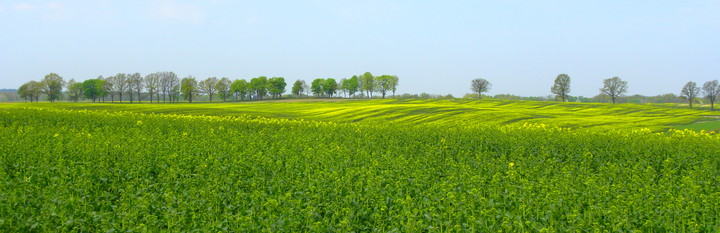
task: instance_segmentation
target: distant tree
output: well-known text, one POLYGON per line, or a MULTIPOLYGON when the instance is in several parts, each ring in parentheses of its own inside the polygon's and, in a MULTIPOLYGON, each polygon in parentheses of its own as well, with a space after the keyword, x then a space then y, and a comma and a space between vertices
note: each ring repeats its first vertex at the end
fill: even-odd
POLYGON ((229 78, 225 77, 222 77, 217 83, 215 87, 216 91, 217 89, 218 94, 223 101, 227 101, 227 98, 231 96, 231 92, 230 90, 232 82, 231 82, 229 78))
POLYGON ((485 92, 489 91, 491 87, 491 83, 485 79, 479 78, 477 79, 472 80, 471 85, 471 90, 476 93, 478 94, 478 98, 482 100, 482 93, 485 92))
POLYGON ((249 82, 250 91, 251 89, 254 95, 255 93, 256 98, 262 100, 263 96, 267 95, 267 77, 263 76, 262 76, 255 78, 251 79, 250 84, 249 82))
POLYGON ((388 78, 388 79, 389 90, 391 90, 393 95, 393 98, 395 98, 395 93, 399 84, 399 80, 398 76, 394 75, 393 75, 388 78))
POLYGON ((94 102, 100 98, 100 97, 105 90, 104 83, 105 85, 106 80, 96 79, 87 79, 89 80, 85 80, 82 84, 83 93, 85 97, 85 98, 90 99, 94 102))
POLYGON ((209 97, 210 102, 212 102, 212 98, 213 96, 216 92, 216 86, 219 80, 215 77, 210 77, 206 79, 199 82, 198 85, 200 92, 207 94, 209 97))
POLYGON ((181 80, 181 89, 180 91, 183 98, 191 103, 193 98, 197 92, 198 90, 198 83, 194 76, 187 76, 181 80))
POLYGON ((688 101, 690 109, 692 106, 693 102, 699 93, 700 89, 695 82, 690 81, 682 88, 680 96, 686 98, 688 101))
POLYGON ((352 76, 352 77, 346 80, 346 82, 343 82, 343 89, 345 89, 348 93, 350 95, 354 97, 355 97, 355 95, 359 90, 360 85, 359 81, 359 77, 355 75, 352 76))
POLYGON ((324 94, 325 90, 324 86, 325 80, 326 79, 322 79, 318 78, 313 80, 310 88, 313 94, 314 94, 318 97, 320 97, 324 94))
MULTIPOLYGON (((146 75, 145 80, 144 78, 146 88, 147 88, 151 104, 153 101, 153 95, 157 94, 158 93, 158 89, 160 85, 160 75, 157 71, 156 73, 153 73, 146 75)), ((159 99, 158 97, 158 101, 159 103, 159 99)))
POLYGON ((122 102, 122 98, 123 94, 128 88, 128 75, 124 73, 119 73, 114 76, 110 77, 108 80, 111 84, 112 92, 119 96, 119 101, 122 102))
POLYGON ((286 85, 287 85, 284 78, 282 77, 275 77, 268 79, 267 83, 268 91, 272 96, 273 98, 277 99, 281 98, 282 93, 284 93, 286 85))
POLYGON ((38 102, 40 94, 42 93, 42 84, 36 81, 29 81, 21 86, 18 90, 18 94, 19 96, 27 101, 28 100, 32 103, 33 101, 38 102))
POLYGON ((70 101, 77 102, 84 96, 83 89, 83 83, 79 83, 74 80, 75 79, 71 79, 66 83, 67 89, 67 95, 70 101))
POLYGON ((65 82, 62 77, 55 73, 51 73, 46 75, 40 83, 42 84, 42 93, 44 93, 49 101, 53 102, 60 99, 62 95, 62 89, 65 84, 65 82))
POLYGON ((292 94, 297 96, 300 97, 304 91, 303 87, 304 83, 304 81, 302 80, 296 80, 296 82, 294 82, 291 92, 292 92, 292 94))
POLYGON ((626 81, 624 81, 618 77, 612 77, 614 78, 606 79, 604 81, 604 86, 600 90, 601 93, 606 95, 610 97, 612 99, 612 103, 615 104, 617 100, 618 97, 622 97, 627 91, 628 86, 626 81))
POLYGON ((128 82, 129 82, 129 86, 130 94, 131 98, 130 99, 132 104, 132 95, 133 93, 137 95, 137 99, 140 104, 142 97, 141 95, 144 88, 144 82, 143 78, 140 73, 136 73, 129 75, 128 82))
POLYGON ((385 98, 386 94, 389 89, 389 81, 390 83, 389 77, 392 77, 388 75, 381 75, 375 77, 375 82, 377 89, 381 94, 383 99, 385 98))
POLYGON ((369 72, 365 72, 360 78, 360 90, 363 91, 367 94, 368 98, 372 98, 372 94, 376 89, 376 84, 374 76, 369 72))
POLYGON ((711 111, 714 111, 714 103, 717 97, 720 92, 720 86, 718 80, 713 80, 705 83, 704 84, 702 90, 703 88, 703 93, 708 100, 710 101, 711 105, 711 111))
POLYGON ((310 86, 304 81, 302 81, 302 89, 305 93, 306 96, 309 96, 311 92, 310 86))
MULTIPOLYGON (((174 88, 179 85, 179 81, 180 81, 177 76, 174 72, 169 72, 165 71, 167 72, 159 72, 160 82, 159 81, 160 87, 160 91, 162 94, 164 103, 166 100, 166 96, 170 96, 170 102, 174 101, 173 100, 173 96, 172 93, 174 88)), ((158 98, 159 100, 159 95, 158 98)))
POLYGON ((338 84, 335 79, 331 78, 328 78, 327 80, 326 78, 323 84, 323 90, 325 94, 332 98, 335 94, 338 88, 338 84))
POLYGON ((248 83, 246 80, 242 79, 236 79, 231 85, 231 91, 235 96, 235 100, 237 100, 237 97, 240 96, 241 100, 244 100, 247 95, 248 91, 248 83))
POLYGON ((564 102, 566 102, 568 98, 568 95, 570 91, 570 83, 571 81, 570 77, 566 74, 559 74, 556 78, 554 82, 554 84, 551 89, 551 92, 554 94, 564 102))
POLYGON ((98 100, 102 99, 102 102, 105 102, 106 97, 109 95, 111 95, 111 99, 114 97, 112 93, 112 91, 111 84, 108 82, 109 76, 108 79, 105 78, 101 75, 99 75, 96 79, 101 81, 102 85, 101 86, 101 92, 99 93, 100 95, 98 98, 98 100))

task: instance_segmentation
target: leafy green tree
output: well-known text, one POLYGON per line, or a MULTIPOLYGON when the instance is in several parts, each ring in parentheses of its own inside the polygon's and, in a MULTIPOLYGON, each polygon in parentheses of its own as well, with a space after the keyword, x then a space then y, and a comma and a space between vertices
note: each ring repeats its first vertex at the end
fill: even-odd
POLYGON ((50 102, 53 102, 60 99, 62 95, 62 89, 65 84, 65 82, 62 77, 55 73, 51 73, 46 75, 41 82, 42 86, 42 91, 47 97, 50 102))
POLYGON ((246 80, 242 79, 236 79, 231 85, 231 91, 235 96, 235 100, 237 100, 238 95, 240 96, 241 100, 244 100, 248 93, 248 83, 246 80))
POLYGON ((251 80, 249 84, 250 89, 255 95, 257 99, 262 100, 263 96, 267 95, 267 77, 263 76, 262 76, 255 78, 251 79, 251 80))
POLYGON ((364 92, 365 92, 368 97, 368 98, 372 98, 372 94, 376 89, 376 85, 374 76, 369 72, 365 72, 360 78, 360 90, 364 92))
POLYGON ((355 97, 356 92, 360 91, 359 90, 360 85, 358 76, 354 75, 353 76, 342 83, 342 88, 348 92, 348 94, 354 97, 355 97))
POLYGON ((324 86, 325 80, 326 79, 322 79, 318 78, 313 80, 310 88, 313 94, 314 94, 318 97, 320 97, 324 94, 325 90, 324 86))
POLYGON ((323 91, 331 98, 333 97, 336 92, 338 88, 338 84, 335 79, 331 78, 328 78, 327 80, 326 78, 323 84, 323 91))
POLYGON ((231 82, 229 78, 225 77, 222 77, 217 83, 215 87, 217 91, 219 96, 224 100, 222 101, 227 101, 227 98, 231 96, 231 92, 230 90, 232 82, 231 82))
POLYGON ((618 98, 623 96, 627 91, 628 86, 626 81, 624 81, 618 77, 612 77, 614 78, 606 79, 603 81, 604 85, 600 90, 601 93, 606 95, 610 97, 612 99, 612 103, 615 104, 617 99, 618 98))
POLYGON ((478 98, 482 100, 482 93, 485 92, 489 91, 492 85, 491 84, 488 80, 480 78, 472 80, 471 85, 471 90, 476 93, 478 94, 478 98))
POLYGON ((392 91, 393 97, 394 99, 395 97, 395 93, 399 84, 399 80, 398 76, 394 75, 391 75, 388 80, 389 90, 392 91))
POLYGON ((36 81, 30 81, 20 86, 19 90, 18 88, 18 94, 19 94, 21 98, 25 99, 26 101, 28 100, 32 103, 33 101, 38 102, 40 94, 42 93, 42 84, 36 81))
POLYGON ((181 86, 180 91, 183 98, 191 103, 194 96, 197 93, 198 89, 198 83, 194 76, 187 76, 181 80, 181 86))
POLYGON ((554 84, 551 89, 551 92, 554 94, 564 102, 566 102, 568 98, 568 95, 570 91, 570 79, 569 75, 565 74, 559 74, 556 78, 554 82, 554 84))
POLYGON ((382 76, 377 76, 375 79, 375 84, 376 82, 377 89, 381 94, 383 99, 384 99, 388 91, 390 91, 392 88, 393 81, 394 77, 390 75, 380 75, 382 76))
POLYGON ((272 96, 272 97, 276 99, 281 98, 282 93, 286 92, 285 91, 286 83, 284 78, 282 77, 274 77, 269 79, 268 80, 268 91, 272 96))
POLYGON ((198 89, 203 93, 207 94, 209 97, 210 102, 212 102, 212 98, 213 96, 216 92, 216 86, 219 81, 216 77, 210 77, 204 80, 203 80, 198 83, 198 89))
POLYGON ((718 80, 714 80, 704 83, 702 90, 703 88, 703 93, 708 100, 710 101, 711 105, 711 111, 714 111, 714 101, 715 103, 717 97, 720 93, 720 86, 718 80))
POLYGON ((67 83, 67 95, 70 101, 77 102, 84 96, 83 89, 83 83, 76 82, 74 79, 70 79, 67 83))
POLYGON ((304 91, 304 89, 303 89, 305 84, 304 80, 297 80, 294 83, 291 91, 293 95, 300 97, 304 91))
POLYGON ((690 81, 682 88, 680 96, 687 99, 689 104, 689 107, 692 108, 692 105, 695 99, 699 93, 700 89, 695 82, 690 81))
POLYGON ((101 96, 104 91, 104 86, 105 80, 95 79, 87 79, 89 80, 85 80, 82 84, 82 87, 85 98, 90 99, 94 102, 101 96))

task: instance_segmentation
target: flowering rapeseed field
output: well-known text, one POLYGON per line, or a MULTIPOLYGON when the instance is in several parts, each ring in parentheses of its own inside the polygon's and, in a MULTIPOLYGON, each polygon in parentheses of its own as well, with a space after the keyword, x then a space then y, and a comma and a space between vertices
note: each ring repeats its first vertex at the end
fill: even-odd
MULTIPOLYGON (((240 104, 198 105, 198 109, 168 105, 82 105, 88 108, 98 106, 105 110, 78 110, 80 105, 0 105, 0 231, 85 232, 130 231, 314 231, 375 231, 379 232, 470 231, 673 231, 706 232, 720 230, 720 135, 684 130, 659 131, 668 120, 661 114, 652 120, 653 111, 698 118, 703 114, 680 110, 649 107, 645 110, 626 114, 648 117, 640 124, 655 123, 653 127, 627 127, 630 123, 617 124, 598 115, 605 124, 571 128, 556 126, 552 120, 542 123, 528 119, 513 122, 472 120, 472 113, 483 119, 493 119, 476 113, 483 103, 463 103, 470 113, 445 114, 445 119, 430 120, 432 114, 443 114, 443 109, 417 108, 416 116, 406 115, 413 109, 390 108, 378 103, 349 102, 336 105, 328 103, 299 103, 293 116, 292 103, 278 103, 276 117, 270 117, 271 110, 239 112, 240 104), (307 107, 313 104, 322 108, 366 105, 348 120, 337 120, 340 113, 307 107), (386 110, 386 116, 367 113, 373 105, 386 110), (415 118, 414 124, 396 122, 392 117, 406 121, 415 118), (318 111, 301 119, 301 113, 318 111)), ((577 111, 591 116, 596 107, 579 105, 577 111)), ((512 115, 523 111, 495 109, 496 115, 512 115)), ((558 113, 562 107, 546 106, 558 113)), ((589 118, 575 125, 595 121, 589 118)))

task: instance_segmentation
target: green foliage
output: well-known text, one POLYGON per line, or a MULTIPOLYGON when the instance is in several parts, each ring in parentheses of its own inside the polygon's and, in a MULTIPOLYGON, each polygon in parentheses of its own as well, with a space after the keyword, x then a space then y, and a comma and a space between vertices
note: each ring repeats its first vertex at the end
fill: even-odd
POLYGON ((255 98, 258 99, 262 100, 263 96, 267 95, 268 92, 267 77, 263 76, 262 76, 255 78, 251 79, 251 80, 248 87, 249 87, 250 92, 255 95, 255 98))
POLYGON ((268 93, 275 99, 279 99, 285 91, 286 83, 284 78, 282 77, 275 77, 268 79, 267 84, 268 93))
POLYGON ((325 79, 322 86, 324 93, 329 97, 333 97, 335 94, 338 88, 338 84, 335 79, 331 78, 325 79))
POLYGON ((292 88, 291 93, 296 96, 301 96, 304 91, 304 86, 305 84, 303 80, 299 80, 299 79, 295 81, 292 88))
POLYGON ((53 102, 60 99, 62 95, 62 87, 66 84, 62 77, 55 73, 51 73, 46 75, 40 83, 42 84, 42 91, 50 102, 53 102))
POLYGON ((198 89, 198 83, 194 76, 189 76, 187 77, 182 79, 181 82, 181 91, 182 97, 186 100, 187 100, 192 103, 193 98, 199 90, 198 89))
POLYGON ((325 89, 324 87, 325 83, 325 79, 323 79, 317 78, 319 79, 314 79, 311 84, 311 92, 317 96, 321 96, 325 93, 325 89))
POLYGON ((106 88, 105 87, 106 81, 98 79, 87 79, 89 80, 85 80, 82 84, 82 87, 85 98, 90 99, 94 102, 105 93, 106 88))
POLYGON ((235 100, 239 99, 237 97, 239 96, 241 100, 243 100, 247 97, 249 90, 249 85, 247 81, 243 79, 236 79, 231 85, 231 91, 235 96, 235 100))
MULTIPOLYGON (((232 115, 218 116, 134 113, 124 110, 143 108, 154 113, 161 109, 189 112, 216 105, 218 113, 233 109, 231 104, 206 104, 194 108, 162 105, 60 104, 16 104, 0 106, 0 140, 6 143, 0 148, 0 232, 106 232, 117 231, 182 232, 189 231, 212 232, 292 232, 363 231, 386 232, 464 231, 475 232, 571 231, 714 232, 720 227, 720 160, 719 135, 684 131, 657 133, 643 129, 603 128, 569 129, 540 124, 492 124, 456 120, 447 124, 418 123, 414 125, 380 124, 385 119, 339 123, 329 115, 326 122, 232 115), (74 107, 106 107, 112 111, 65 110, 74 107)), ((366 101, 362 111, 396 105, 413 105, 418 118, 441 113, 455 101, 366 101)), ((579 112, 624 111, 621 105, 604 108, 593 104, 542 104, 557 112, 563 107, 579 112)), ((537 103, 497 101, 471 102, 457 102, 459 108, 489 107, 488 102, 504 109, 513 109, 512 104, 531 106, 537 103)), ((306 103, 307 107, 324 108, 333 113, 334 103, 306 103)), ((272 111, 305 106, 274 103, 272 111)), ((646 116, 662 108, 647 107, 646 116)), ((361 104, 343 103, 355 110, 361 104)), ((676 109, 685 113, 696 112, 689 109, 676 109)))

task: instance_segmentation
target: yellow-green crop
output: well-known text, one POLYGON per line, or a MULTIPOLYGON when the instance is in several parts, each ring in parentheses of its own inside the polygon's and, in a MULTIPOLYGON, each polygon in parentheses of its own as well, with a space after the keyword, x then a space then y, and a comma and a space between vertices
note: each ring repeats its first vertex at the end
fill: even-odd
MULTIPOLYGON (((168 114, 150 108, 192 112, 191 105, 69 105, 0 105, 0 231, 84 232, 127 231, 283 231, 287 232, 322 231, 397 231, 412 232, 435 231, 640 231, 649 232, 670 231, 711 232, 720 230, 720 135, 672 130, 665 132, 637 127, 590 127, 570 129, 523 120, 508 125, 466 120, 436 120, 411 124, 383 123, 382 116, 368 113, 350 120, 333 120, 332 111, 312 115, 265 118, 229 112, 242 106, 229 105, 200 105, 199 111, 215 111, 215 117, 198 113, 168 114), (83 106, 100 106, 109 111, 71 110, 83 106)), ((451 103, 477 110, 483 103, 451 103)), ((470 114, 457 113, 446 118, 471 119, 470 114)), ((442 109, 430 110, 421 108, 427 114, 443 114, 442 109)), ((290 103, 278 103, 277 109, 292 108, 290 103)), ((333 103, 314 103, 330 109, 333 103)), ((380 103, 364 103, 368 109, 380 103)), ((505 115, 521 114, 509 110, 505 115)), ((343 106, 363 103, 347 102, 343 106)))

